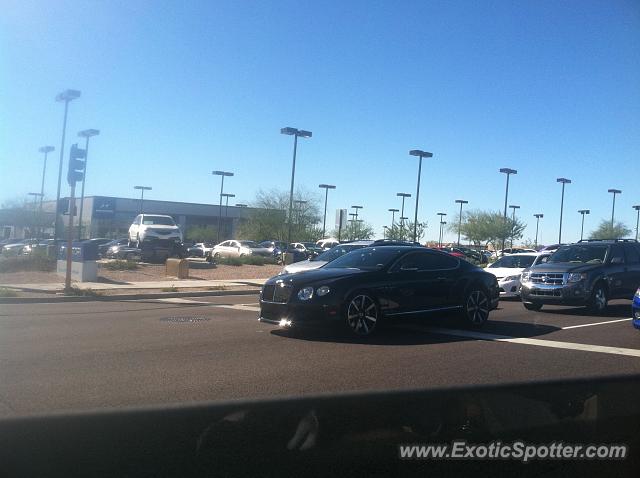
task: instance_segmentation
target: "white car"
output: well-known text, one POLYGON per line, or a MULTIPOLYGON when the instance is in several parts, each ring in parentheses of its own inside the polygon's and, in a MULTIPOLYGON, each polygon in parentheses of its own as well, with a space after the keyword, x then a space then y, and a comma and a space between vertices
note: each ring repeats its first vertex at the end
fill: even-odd
POLYGON ((240 257, 248 256, 253 254, 253 247, 258 245, 254 242, 250 241, 227 240, 219 244, 215 245, 211 251, 207 253, 207 260, 213 260, 221 258, 240 257))
POLYGON ((498 281, 499 289, 501 298, 514 297, 519 297, 520 293, 521 283, 520 279, 523 270, 527 269, 536 264, 546 262, 551 253, 527 253, 508 254, 503 256, 485 268, 486 271, 495 275, 498 281))
POLYGON ((317 269, 337 258, 353 250, 369 246, 374 241, 354 241, 356 242, 341 244, 337 245, 315 257, 310 259, 297 262, 288 265, 284 267, 280 274, 292 274, 317 269))
POLYGON ((328 250, 340 244, 340 242, 336 239, 332 238, 329 238, 325 239, 319 240, 315 243, 317 247, 323 250, 328 250))
POLYGON ((183 241, 182 233, 171 216, 165 215, 139 214, 134 220, 129 229, 129 240, 130 244, 140 249, 142 244, 146 242, 158 241, 175 243, 183 241))

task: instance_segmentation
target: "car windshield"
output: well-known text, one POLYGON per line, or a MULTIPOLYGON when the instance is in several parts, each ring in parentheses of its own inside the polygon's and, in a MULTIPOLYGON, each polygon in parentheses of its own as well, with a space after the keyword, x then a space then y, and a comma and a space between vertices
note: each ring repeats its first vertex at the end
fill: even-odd
POLYGON ((363 248, 363 245, 338 245, 322 253, 313 259, 311 261, 319 261, 330 262, 343 255, 347 253, 356 249, 363 248))
POLYGON ((270 241, 264 241, 260 243, 259 242, 259 246, 265 248, 269 248, 274 247, 274 243, 270 241))
POLYGON ((259 244, 253 241, 248 241, 244 240, 246 241, 240 241, 241 246, 249 248, 257 248, 261 247, 259 244))
POLYGON ((162 216, 144 215, 142 223, 144 225, 156 225, 175 226, 175 221, 170 217, 162 216))
POLYGON ((513 256, 504 256, 499 259, 489 266, 489 268, 526 268, 531 266, 535 260, 535 256, 515 255, 513 256))
POLYGON ((352 268, 364 270, 371 270, 382 269, 388 265, 404 251, 393 247, 380 247, 376 248, 368 247, 349 252, 337 258, 323 268, 352 268))
POLYGON ((549 257, 547 263, 603 263, 605 259, 608 248, 606 245, 579 245, 575 245, 565 246, 561 247, 549 257))
POLYGON ((304 242, 300 244, 302 244, 308 249, 316 248, 317 247, 315 243, 309 242, 304 242))

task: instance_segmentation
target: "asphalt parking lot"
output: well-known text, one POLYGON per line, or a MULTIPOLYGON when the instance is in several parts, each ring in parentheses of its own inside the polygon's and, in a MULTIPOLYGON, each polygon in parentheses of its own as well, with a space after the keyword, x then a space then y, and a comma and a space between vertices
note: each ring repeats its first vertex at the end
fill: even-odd
POLYGON ((61 411, 183 403, 215 400, 246 399, 373 390, 394 390, 616 375, 640 373, 640 332, 631 327, 630 301, 613 301, 605 316, 587 316, 583 308, 547 307, 538 312, 526 311, 518 301, 503 300, 482 330, 460 329, 450 317, 431 316, 388 327, 367 342, 333 334, 315 333, 296 336, 258 321, 257 296, 236 296, 54 304, 4 305, 0 313, 0 417, 61 411))

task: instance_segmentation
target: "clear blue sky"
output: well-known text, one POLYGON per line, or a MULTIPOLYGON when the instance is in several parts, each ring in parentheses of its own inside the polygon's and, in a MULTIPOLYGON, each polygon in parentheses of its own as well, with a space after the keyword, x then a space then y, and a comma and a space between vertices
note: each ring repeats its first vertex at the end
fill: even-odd
MULTIPOLYGON (((407 154, 414 147, 435 153, 423 166, 419 219, 429 221, 428 238, 437 238, 437 211, 456 215, 455 198, 467 199, 471 208, 502 209, 505 177, 497 169, 510 166, 520 172, 512 179, 510 198, 529 225, 524 238, 535 236, 534 213, 542 212, 541 243, 557 240, 560 194, 559 176, 573 179, 566 192, 564 238, 576 240, 579 234, 579 208, 591 208, 586 230, 611 214, 610 188, 622 189, 616 205, 616 217, 635 228, 634 204, 640 203, 638 172, 640 144, 640 2, 632 0, 590 1, 288 1, 136 1, 4 0, 0 22, 0 200, 14 199, 39 190, 42 159, 36 149, 47 143, 59 149, 63 108, 53 97, 64 88, 80 89, 83 95, 70 106, 67 148, 79 129, 98 128, 102 134, 91 142, 86 194, 134 197, 133 184, 152 185, 151 199, 216 203, 220 180, 209 173, 217 168, 236 172, 224 189, 236 195, 237 202, 250 202, 259 188, 288 189, 293 139, 278 133, 284 125, 313 130, 313 138, 300 144, 295 182, 314 191, 324 181, 338 186, 330 195, 329 211, 359 203, 366 207, 360 214, 382 234, 382 225, 391 222, 387 208, 399 207, 398 191, 415 192, 417 160, 407 154)), ((55 198, 58 152, 51 157, 46 180, 46 196, 55 198)), ((405 212, 413 217, 412 201, 405 212)))

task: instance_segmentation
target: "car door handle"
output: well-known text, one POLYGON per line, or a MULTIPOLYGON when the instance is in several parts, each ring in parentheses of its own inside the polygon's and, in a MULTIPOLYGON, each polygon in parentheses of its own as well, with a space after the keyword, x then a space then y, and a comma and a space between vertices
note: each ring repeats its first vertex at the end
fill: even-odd
POLYGON ((437 281, 441 282, 446 280, 446 277, 437 277, 436 280, 437 281))

